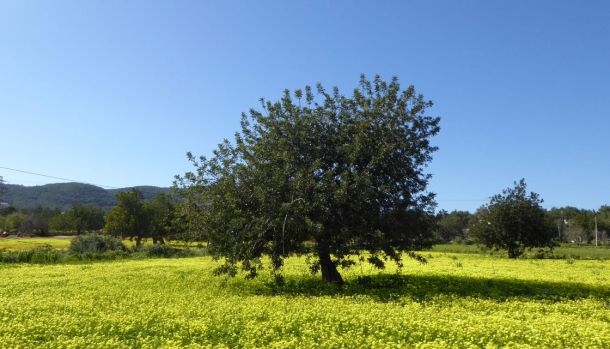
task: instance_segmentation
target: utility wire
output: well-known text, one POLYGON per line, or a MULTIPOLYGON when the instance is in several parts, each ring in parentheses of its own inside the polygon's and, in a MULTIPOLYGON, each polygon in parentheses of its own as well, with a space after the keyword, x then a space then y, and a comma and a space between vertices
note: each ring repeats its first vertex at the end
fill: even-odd
POLYGON ((54 179, 71 182, 74 182, 84 184, 94 185, 100 187, 112 189, 119 189, 119 188, 111 186, 106 185, 96 184, 85 182, 77 180, 65 178, 49 175, 23 170, 0 166, 0 169, 3 169, 22 173, 39 176, 54 179))
MULTIPOLYGON (((0 166, 0 169, 3 169, 17 172, 39 176, 49 178, 65 181, 86 184, 95 185, 101 187, 112 189, 121 189, 116 187, 105 185, 90 183, 72 179, 65 178, 44 174, 23 170, 11 168, 0 166)), ((438 199, 435 201, 442 202, 478 202, 485 201, 490 199, 490 197, 487 197, 479 199, 438 199)))

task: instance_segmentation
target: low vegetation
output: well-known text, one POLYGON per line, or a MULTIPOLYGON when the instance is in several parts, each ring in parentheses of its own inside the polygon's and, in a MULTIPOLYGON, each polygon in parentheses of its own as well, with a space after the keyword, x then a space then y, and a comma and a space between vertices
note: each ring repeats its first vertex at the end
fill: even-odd
POLYGON ((93 234, 87 235, 80 235, 70 241, 69 252, 77 254, 90 253, 102 253, 110 251, 126 251, 127 247, 123 243, 121 239, 112 236, 93 234))
MULTIPOLYGON (((610 260, 610 245, 598 246, 583 244, 576 244, 566 243, 556 247, 551 250, 545 249, 533 249, 525 251, 521 258, 528 259, 569 259, 610 260)), ((504 256, 508 253, 503 250, 492 250, 483 248, 477 245, 471 245, 452 243, 450 244, 439 244, 434 246, 431 250, 436 252, 455 253, 480 254, 498 257, 504 256)))
POLYGON ((2 243, 13 239, 0 239, 0 263, 20 263, 43 264, 68 263, 87 261, 161 257, 165 258, 199 256, 205 254, 205 249, 184 249, 175 244, 173 246, 162 244, 142 244, 138 246, 130 241, 126 241, 107 235, 89 234, 78 236, 72 239, 54 239, 62 242, 61 248, 55 248, 51 245, 39 241, 53 241, 53 238, 25 238, 17 239, 23 243, 16 249, 1 248, 6 245, 2 243), (28 249, 26 242, 30 243, 28 249))
POLYGON ((23 251, 32 249, 38 247, 49 246, 58 250, 64 250, 68 248, 72 238, 62 237, 10 237, 6 238, 0 238, 0 251, 23 251))

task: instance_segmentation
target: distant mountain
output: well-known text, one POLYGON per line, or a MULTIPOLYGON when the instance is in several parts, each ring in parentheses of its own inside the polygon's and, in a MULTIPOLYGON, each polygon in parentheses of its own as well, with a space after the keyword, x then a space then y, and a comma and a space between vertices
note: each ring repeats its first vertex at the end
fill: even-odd
MULTIPOLYGON (((57 183, 38 186, 5 185, 6 190, 0 200, 18 208, 34 208, 38 207, 59 208, 64 209, 76 204, 91 205, 97 206, 105 209, 109 209, 114 206, 116 201, 115 196, 117 192, 130 190, 133 188, 105 189, 93 185, 78 183, 57 183)), ((170 189, 166 188, 150 186, 136 186, 141 191, 145 200, 149 200, 157 194, 161 192, 168 193, 170 189)))

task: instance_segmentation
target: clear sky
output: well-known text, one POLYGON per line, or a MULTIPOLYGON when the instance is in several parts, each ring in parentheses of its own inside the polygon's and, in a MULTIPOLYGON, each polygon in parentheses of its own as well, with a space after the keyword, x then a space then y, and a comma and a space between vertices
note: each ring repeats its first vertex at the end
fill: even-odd
MULTIPOLYGON (((547 207, 569 205, 592 209, 610 201, 610 1, 236 1, 48 1, 0 0, 0 166, 26 170, 117 187, 140 185, 170 186, 173 176, 189 169, 184 153, 208 154, 225 137, 230 137, 238 129, 241 112, 257 106, 259 97, 276 99, 286 87, 292 89, 317 82, 338 86, 347 94, 356 86, 360 72, 389 79, 396 74, 404 86, 411 84, 436 104, 431 113, 442 117, 441 134, 433 140, 440 147, 429 169, 434 176, 429 188, 438 194, 439 209, 473 209, 514 181, 524 176, 531 189, 541 194, 547 207)), ((9 183, 33 185, 58 181, 0 169, 0 173, 9 183)))

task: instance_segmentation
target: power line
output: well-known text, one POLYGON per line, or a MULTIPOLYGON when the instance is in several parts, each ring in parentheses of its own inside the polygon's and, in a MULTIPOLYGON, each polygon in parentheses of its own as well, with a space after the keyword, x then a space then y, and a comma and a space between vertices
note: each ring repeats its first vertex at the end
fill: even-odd
POLYGON ((86 182, 72 179, 65 178, 49 175, 23 170, 0 166, 0 169, 3 169, 22 173, 39 176, 54 179, 71 182, 74 182, 84 184, 94 185, 100 187, 108 188, 111 189, 119 189, 119 188, 111 186, 91 183, 86 182))
MULTIPOLYGON (((94 185, 111 189, 121 189, 116 187, 106 185, 90 183, 82 181, 60 177, 44 174, 23 170, 11 168, 0 166, 0 169, 3 169, 17 172, 39 176, 49 178, 65 181, 94 185)), ((437 199, 436 202, 477 202, 486 201, 490 199, 490 197, 486 197, 479 199, 437 199)))

